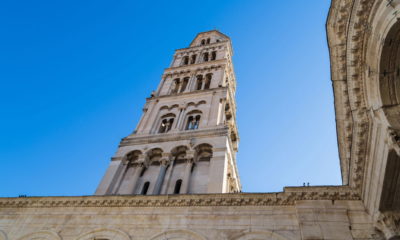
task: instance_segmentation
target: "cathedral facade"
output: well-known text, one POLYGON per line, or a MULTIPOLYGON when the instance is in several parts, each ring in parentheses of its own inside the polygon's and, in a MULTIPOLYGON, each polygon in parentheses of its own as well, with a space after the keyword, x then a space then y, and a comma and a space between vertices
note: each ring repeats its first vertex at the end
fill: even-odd
POLYGON ((198 34, 187 48, 176 50, 170 67, 165 70, 157 90, 147 99, 140 122, 132 134, 123 139, 104 176, 93 196, 0 198, 0 240, 161 240, 368 240, 400 240, 400 15, 400 0, 332 0, 327 25, 340 160, 343 184, 339 186, 285 187, 281 193, 242 193, 236 160, 239 138, 236 123, 236 109, 235 98, 236 82, 231 58, 233 53, 230 38, 215 30, 198 34))

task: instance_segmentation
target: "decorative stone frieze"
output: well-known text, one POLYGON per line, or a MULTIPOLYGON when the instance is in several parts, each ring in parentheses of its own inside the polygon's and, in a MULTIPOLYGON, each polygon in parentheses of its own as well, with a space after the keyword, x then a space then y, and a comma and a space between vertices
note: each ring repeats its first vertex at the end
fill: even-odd
POLYGON ((307 187, 305 188, 288 188, 287 191, 280 193, 269 193, 249 194, 245 193, 225 194, 214 194, 204 195, 200 194, 192 195, 170 195, 148 196, 142 196, 138 195, 134 196, 123 195, 119 196, 95 196, 73 197, 37 197, 15 198, 0 198, 0 208, 15 208, 32 207, 36 208, 51 207, 163 207, 198 206, 268 206, 292 205, 299 200, 360 200, 359 194, 346 187, 307 187))

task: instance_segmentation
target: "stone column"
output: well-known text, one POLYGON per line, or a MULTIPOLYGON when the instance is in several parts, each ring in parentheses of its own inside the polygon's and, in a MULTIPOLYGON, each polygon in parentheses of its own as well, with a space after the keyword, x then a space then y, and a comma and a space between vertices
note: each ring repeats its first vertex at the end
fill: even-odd
POLYGON ((183 120, 184 122, 186 111, 185 105, 182 104, 179 108, 180 110, 179 119, 177 119, 177 122, 175 128, 176 131, 179 131, 182 123, 183 120))
POLYGON ((160 161, 160 169, 159 174, 156 181, 153 192, 153 195, 159 195, 161 191, 162 186, 164 181, 166 170, 170 160, 164 159, 160 161))
POLYGON ((131 181, 128 182, 124 188, 120 193, 123 194, 134 194, 135 189, 137 184, 138 178, 139 180, 140 175, 144 168, 145 167, 143 162, 141 162, 135 165, 135 171, 131 181))
POLYGON ((166 177, 164 179, 165 184, 163 188, 162 186, 162 190, 161 194, 168 194, 168 191, 170 183, 171 177, 173 173, 175 162, 175 160, 173 159, 171 159, 169 166, 168 170, 167 168, 166 177))
POLYGON ((180 191, 181 194, 187 194, 189 191, 191 174, 191 170, 194 163, 194 156, 193 152, 188 152, 187 155, 187 162, 183 179, 182 184, 180 191))

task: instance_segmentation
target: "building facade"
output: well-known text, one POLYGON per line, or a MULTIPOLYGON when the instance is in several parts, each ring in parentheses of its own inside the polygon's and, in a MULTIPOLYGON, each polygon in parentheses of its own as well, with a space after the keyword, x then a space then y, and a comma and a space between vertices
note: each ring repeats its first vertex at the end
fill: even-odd
POLYGON ((170 67, 165 72, 158 88, 147 101, 142 118, 134 134, 124 138, 94 196, 54 197, 0 198, 0 240, 16 239, 21 240, 43 239, 52 240, 213 240, 321 240, 399 240, 400 236, 400 88, 399 80, 400 32, 400 0, 332 0, 327 25, 340 160, 343 182, 342 186, 300 187, 286 187, 283 192, 252 194, 240 192, 240 184, 235 161, 238 138, 235 120, 235 79, 231 60, 232 50, 228 37, 216 31, 199 34, 188 48, 177 50, 170 67))
POLYGON ((226 193, 239 192, 241 188, 236 163, 236 155, 238 144, 238 133, 236 123, 236 104, 235 100, 236 82, 232 61, 233 53, 229 37, 217 31, 209 31, 197 35, 188 48, 176 50, 170 67, 165 70, 158 88, 146 102, 142 117, 134 133, 123 139, 118 150, 97 190, 95 195, 134 194, 152 195, 165 194, 226 193))

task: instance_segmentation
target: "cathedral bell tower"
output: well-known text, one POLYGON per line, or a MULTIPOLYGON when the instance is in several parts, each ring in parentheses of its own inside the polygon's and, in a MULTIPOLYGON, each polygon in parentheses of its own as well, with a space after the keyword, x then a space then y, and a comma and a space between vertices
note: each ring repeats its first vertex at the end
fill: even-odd
POLYGON ((175 194, 218 193, 228 193, 241 191, 241 187, 236 162, 236 155, 239 140, 236 122, 236 106, 235 97, 236 83, 232 60, 233 53, 230 38, 218 31, 214 30, 206 32, 199 33, 191 43, 189 47, 176 50, 170 67, 165 70, 158 88, 146 101, 141 119, 134 133, 123 139, 104 176, 96 191, 96 195, 140 194, 145 195, 175 194))

